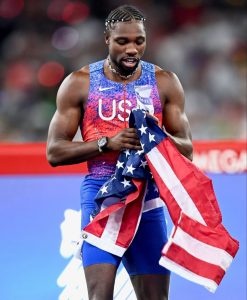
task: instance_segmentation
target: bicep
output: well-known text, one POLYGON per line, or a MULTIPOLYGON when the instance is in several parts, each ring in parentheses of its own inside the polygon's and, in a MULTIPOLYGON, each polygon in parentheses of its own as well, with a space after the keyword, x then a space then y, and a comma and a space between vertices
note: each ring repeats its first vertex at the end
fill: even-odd
POLYGON ((79 125, 80 117, 80 109, 78 108, 74 108, 70 107, 65 111, 58 108, 55 113, 51 121, 48 134, 48 139, 59 140, 72 140, 76 133, 79 125))
POLYGON ((166 95, 166 100, 164 101, 163 114, 163 124, 167 132, 172 135, 176 137, 185 138, 191 138, 189 122, 185 112, 185 103, 184 92, 182 87, 178 79, 173 74, 168 91, 166 95))
POLYGON ((191 136, 190 135, 190 129, 188 119, 184 111, 180 107, 175 104, 167 103, 163 111, 163 125, 166 131, 170 134, 174 136, 183 138, 191 136))
POLYGON ((70 83, 63 83, 60 88, 57 95, 57 108, 55 113, 51 121, 48 133, 48 141, 67 140, 72 140, 76 133, 81 119, 81 109, 80 94, 75 92, 77 91, 72 84, 72 89, 70 83))

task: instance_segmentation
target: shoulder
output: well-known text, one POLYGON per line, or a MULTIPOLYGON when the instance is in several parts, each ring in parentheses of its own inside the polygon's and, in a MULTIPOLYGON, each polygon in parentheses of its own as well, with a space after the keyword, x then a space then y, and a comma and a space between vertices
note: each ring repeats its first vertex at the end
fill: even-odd
POLYGON ((66 98, 66 101, 82 101, 87 97, 89 85, 89 66, 85 66, 80 69, 73 72, 66 77, 61 84, 58 90, 58 95, 57 93, 58 100, 60 99, 63 101, 64 98, 66 98))
POLYGON ((160 81, 165 81, 171 84, 173 83, 177 83, 180 81, 175 73, 170 71, 164 70, 158 66, 156 64, 155 66, 155 71, 156 79, 160 81))
POLYGON ((174 73, 170 71, 165 70, 158 66, 150 62, 142 60, 142 67, 146 70, 148 70, 155 73, 156 79, 161 80, 174 80, 178 79, 175 73, 174 73))
POLYGON ((89 80, 89 66, 85 66, 80 69, 73 72, 66 77, 62 83, 61 86, 66 86, 68 87, 75 86, 78 84, 82 84, 86 81, 89 80))
POLYGON ((165 96, 169 96, 171 94, 178 93, 182 95, 184 94, 183 88, 180 81, 178 77, 175 73, 170 71, 164 70, 158 66, 155 66, 155 74, 157 83, 159 90, 160 93, 165 94, 165 96))

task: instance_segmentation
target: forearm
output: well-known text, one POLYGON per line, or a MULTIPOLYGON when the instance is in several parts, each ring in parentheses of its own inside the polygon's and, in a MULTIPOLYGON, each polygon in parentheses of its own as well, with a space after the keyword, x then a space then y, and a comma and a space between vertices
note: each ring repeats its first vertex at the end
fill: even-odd
MULTIPOLYGON (((97 140, 88 142, 72 142, 68 136, 68 140, 62 137, 62 138, 55 137, 51 132, 48 134, 47 151, 47 159, 52 166, 66 165, 71 164, 75 164, 83 162, 93 158, 101 154, 100 153, 97 140)), ((112 137, 108 137, 108 141, 106 145, 107 148, 105 149, 107 152, 112 151, 120 151, 124 149, 129 149, 142 150, 140 142, 135 129, 131 128, 125 128, 118 133, 112 137)))
POLYGON ((98 148, 97 141, 86 142, 59 140, 60 141, 48 142, 47 145, 47 159, 52 166, 68 165, 73 164, 77 164, 86 161, 99 155, 100 153, 98 148))
POLYGON ((178 150, 182 155, 186 157, 190 160, 192 161, 193 157, 193 147, 192 142, 190 138, 184 138, 173 136, 169 134, 168 135, 169 137, 172 141, 178 150))

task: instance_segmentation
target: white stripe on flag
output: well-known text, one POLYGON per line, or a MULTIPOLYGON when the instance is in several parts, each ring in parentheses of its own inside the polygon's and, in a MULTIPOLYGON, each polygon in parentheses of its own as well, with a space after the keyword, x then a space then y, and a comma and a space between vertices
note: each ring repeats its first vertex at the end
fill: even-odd
POLYGON ((192 218, 205 225, 206 224, 197 208, 189 195, 179 180, 166 160, 160 152, 155 146, 147 155, 150 161, 167 187, 181 209, 186 215, 192 218))
POLYGON ((218 286, 217 283, 212 280, 201 276, 194 273, 178 264, 166 257, 162 256, 159 261, 159 264, 164 267, 181 276, 191 281, 201 285, 207 288, 210 292, 214 293, 216 290, 218 286))
POLYGON ((156 208, 165 207, 165 203, 161 200, 161 198, 157 197, 159 198, 155 198, 144 202, 143 212, 146 212, 156 208))
MULTIPOLYGON (((86 236, 86 238, 84 238, 85 241, 101 249, 116 255, 120 257, 122 257, 126 250, 126 248, 119 246, 111 242, 113 241, 110 240, 102 239, 102 237, 98 237, 93 234, 90 233, 85 231, 82 231, 82 235, 86 236)), ((82 258, 83 260, 83 257, 82 258)))
POLYGON ((115 243, 118 237, 119 232, 122 222, 123 215, 125 211, 125 207, 123 207, 121 208, 109 215, 105 228, 101 237, 107 242, 108 240, 114 243, 115 243))
POLYGON ((191 236, 180 228, 178 227, 175 233, 175 235, 172 239, 173 242, 198 259, 205 261, 212 264, 220 266, 225 272, 227 268, 228 268, 231 263, 233 259, 231 255, 224 250, 204 243, 199 240, 198 240, 191 236))

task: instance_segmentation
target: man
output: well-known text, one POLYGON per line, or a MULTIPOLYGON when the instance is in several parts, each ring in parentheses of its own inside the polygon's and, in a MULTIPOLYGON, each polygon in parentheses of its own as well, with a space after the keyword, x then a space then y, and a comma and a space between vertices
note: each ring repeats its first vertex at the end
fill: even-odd
MULTIPOLYGON (((154 116, 160 126, 165 130, 181 153, 188 158, 192 159, 192 148, 190 128, 184 109, 184 94, 181 84, 175 75, 149 63, 140 60, 144 53, 146 46, 145 18, 137 8, 125 5, 117 8, 111 12, 106 20, 105 41, 109 51, 107 59, 84 67, 68 76, 64 81, 59 89, 57 97, 57 109, 51 122, 48 135, 47 152, 47 158, 52 166, 81 163, 87 160, 89 173, 84 179, 81 190, 82 228, 90 222, 90 216, 95 207, 94 199, 99 189, 110 176, 114 173, 119 152, 124 149, 142 150, 135 128, 128 128, 128 118, 131 109, 137 107, 145 109, 154 116), (72 141, 79 125, 81 129, 83 142, 72 141)), ((130 276, 138 300, 161 300, 168 298, 170 272, 158 264, 162 247, 167 242, 165 218, 162 207, 152 207, 152 210, 144 211, 136 234, 129 248, 122 258, 102 250, 85 242, 82 249, 83 263, 88 290, 89 299, 109 300, 113 298, 114 283, 116 272, 121 260, 130 276)), ((155 190, 151 188, 146 197, 151 197, 155 190)))

